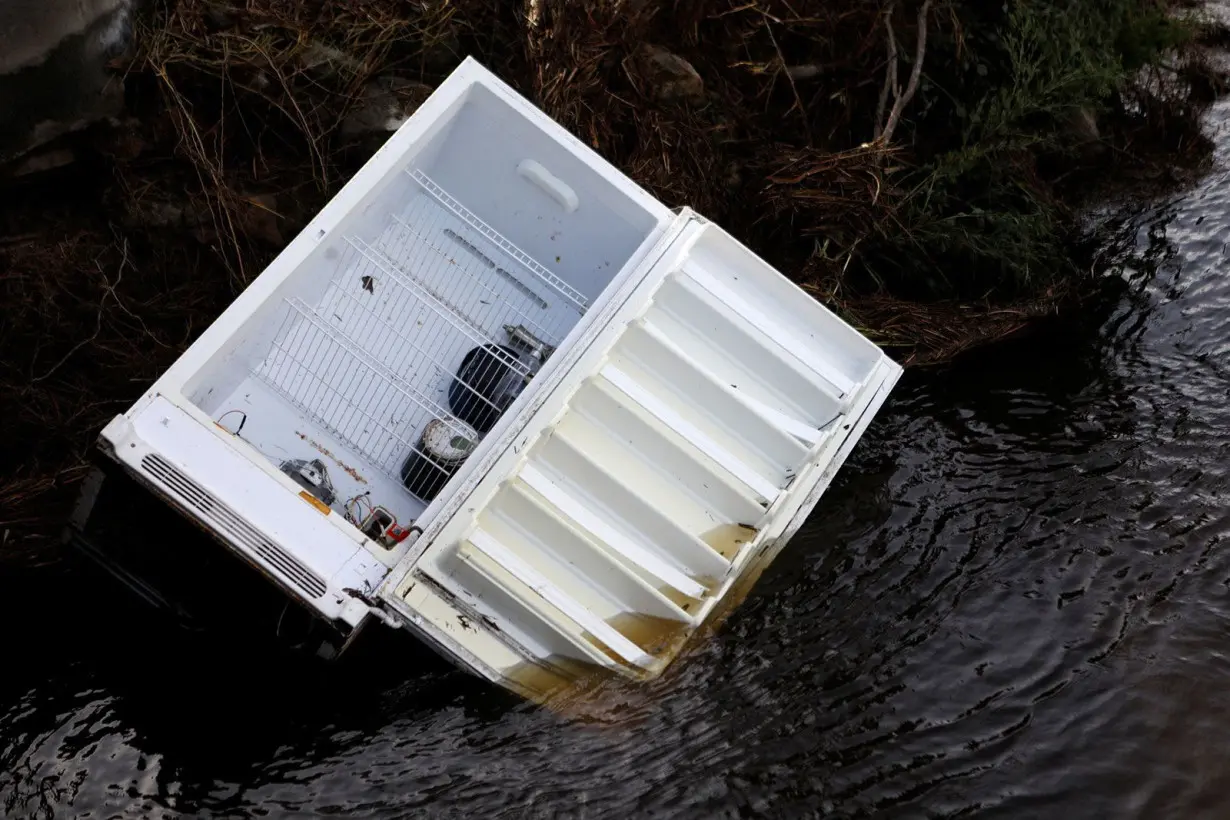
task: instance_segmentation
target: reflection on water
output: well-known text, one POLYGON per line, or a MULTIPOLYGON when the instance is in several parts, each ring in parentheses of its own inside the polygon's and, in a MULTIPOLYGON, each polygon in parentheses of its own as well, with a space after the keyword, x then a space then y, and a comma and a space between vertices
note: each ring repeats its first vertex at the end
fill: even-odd
POLYGON ((0 812, 7 816, 225 816, 345 813, 392 818, 430 809, 432 816, 733 817, 754 815, 1100 817, 1230 817, 1230 643, 1230 524, 1227 520, 1230 405, 1229 173, 1217 170, 1193 191, 1143 210, 1123 226, 1136 251, 1122 268, 1128 291, 1103 311, 940 370, 908 375, 814 516, 721 631, 649 687, 601 686, 584 719, 527 705, 459 675, 396 635, 376 640, 338 668, 321 669, 149 623, 66 570, 0 576, 0 598, 7 603, 9 648, 0 685, 0 812))

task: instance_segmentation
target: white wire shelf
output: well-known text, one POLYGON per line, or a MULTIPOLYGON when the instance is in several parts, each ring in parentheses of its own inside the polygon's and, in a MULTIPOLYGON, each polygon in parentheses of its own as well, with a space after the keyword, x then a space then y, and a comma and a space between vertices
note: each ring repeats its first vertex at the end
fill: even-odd
POLYGON ((493 401, 487 372, 465 368, 480 347, 516 385, 528 381, 538 367, 512 344, 511 329, 526 332, 549 347, 557 346, 580 318, 582 307, 534 268, 534 261, 476 218, 425 177, 396 213, 385 214, 382 231, 348 235, 322 296, 313 306, 297 296, 285 299, 285 314, 269 355, 252 373, 379 472, 402 482, 415 494, 442 486, 457 464, 442 464, 426 452, 425 433, 435 420, 436 441, 442 428, 471 441, 481 436, 507 405, 493 401), (427 482, 416 482, 407 470, 439 472, 427 482))
MULTIPOLYGON (((439 325, 437 329, 423 334, 433 347, 438 347, 434 342, 446 337, 459 334, 475 345, 489 343, 497 336, 474 322, 443 297, 409 276, 385 253, 355 237, 347 237, 346 242, 363 257, 367 264, 361 267, 369 272, 360 275, 360 287, 366 289, 368 283, 374 292, 378 282, 372 274, 381 274, 380 285, 387 295, 390 288, 395 292, 385 298, 404 305, 409 313, 418 305, 426 307, 439 325)), ((528 369, 518 360, 501 352, 500 357, 510 366, 528 375, 528 369)))
POLYGON ((570 301, 576 309, 583 313, 588 309, 588 302, 585 297, 528 254, 506 239, 480 219, 419 169, 409 169, 407 173, 438 201, 474 229, 498 246, 502 251, 570 301))
POLYGON ((407 454, 418 449, 418 420, 424 417, 456 421, 453 416, 428 396, 364 353, 353 341, 333 327, 299 299, 287 299, 283 328, 270 356, 253 373, 328 432, 386 475, 396 479, 407 454))
MULTIPOLYGON (((386 390, 379 396, 364 402, 356 402, 341 389, 334 378, 340 356, 344 367, 362 368, 361 364, 350 362, 344 350, 331 344, 328 335, 321 336, 314 332, 316 325, 308 323, 312 314, 289 302, 283 328, 270 354, 252 373, 313 421, 386 474, 393 475, 395 453, 407 451, 413 445, 410 438, 378 420, 395 396, 386 390), (323 353, 322 361, 312 361, 323 353)), ((362 382, 372 380, 373 374, 362 369, 350 370, 362 382)))

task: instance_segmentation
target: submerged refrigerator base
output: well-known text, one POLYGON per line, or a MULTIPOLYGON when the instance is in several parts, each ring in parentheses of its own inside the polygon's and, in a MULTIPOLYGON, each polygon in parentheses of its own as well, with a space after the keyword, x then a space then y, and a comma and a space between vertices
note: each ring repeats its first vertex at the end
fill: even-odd
POLYGON ((156 493, 345 634, 373 619, 411 631, 458 665, 531 697, 595 671, 635 678, 659 675, 699 626, 737 596, 800 526, 901 373, 882 352, 716 226, 686 208, 674 214, 473 61, 467 60, 135 406, 104 429, 101 448, 156 493))

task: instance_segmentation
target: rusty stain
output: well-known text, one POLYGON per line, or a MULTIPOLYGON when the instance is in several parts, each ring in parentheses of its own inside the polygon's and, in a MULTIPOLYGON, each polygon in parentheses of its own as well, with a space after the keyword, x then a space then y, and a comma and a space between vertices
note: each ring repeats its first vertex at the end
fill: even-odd
POLYGON ((625 612, 607 619, 607 623, 650 655, 661 656, 673 656, 689 637, 691 624, 683 622, 636 613, 625 612))
POLYGON ((321 454, 332 461, 353 479, 358 483, 366 485, 368 482, 356 469, 343 462, 328 449, 302 432, 295 431, 297 436, 302 440, 306 442, 321 454))

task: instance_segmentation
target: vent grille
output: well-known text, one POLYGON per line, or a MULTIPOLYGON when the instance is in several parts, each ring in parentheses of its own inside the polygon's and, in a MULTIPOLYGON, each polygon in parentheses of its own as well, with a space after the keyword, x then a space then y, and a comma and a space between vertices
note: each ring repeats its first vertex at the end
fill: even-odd
POLYGON ((325 582, 295 558, 283 550, 245 521, 226 505, 160 456, 148 453, 142 460, 142 467, 153 477, 180 496, 185 503, 220 530, 246 547, 275 569, 291 583, 312 598, 322 597, 328 589, 325 582))

